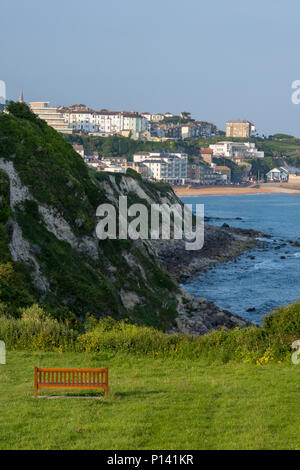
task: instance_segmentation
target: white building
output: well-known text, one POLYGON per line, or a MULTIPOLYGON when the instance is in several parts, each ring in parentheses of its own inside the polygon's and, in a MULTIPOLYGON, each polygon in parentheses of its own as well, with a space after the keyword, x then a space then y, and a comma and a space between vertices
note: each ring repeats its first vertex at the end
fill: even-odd
POLYGON ((141 132, 147 130, 147 119, 141 116, 136 113, 122 113, 123 119, 123 129, 121 130, 128 130, 134 132, 138 135, 141 132))
POLYGON ((142 112, 141 115, 143 118, 147 119, 147 121, 151 121, 152 119, 152 114, 148 112, 142 112))
POLYGON ((89 133, 99 133, 99 127, 88 120, 82 120, 80 121, 74 121, 69 123, 69 127, 73 130, 75 131, 79 131, 89 133))
POLYGON ((126 173, 126 169, 120 165, 111 163, 107 163, 105 168, 102 170, 106 172, 121 173, 126 173))
POLYGON ((73 144, 73 148, 83 159, 84 157, 84 149, 83 145, 77 144, 73 144))
POLYGON ((170 118, 174 116, 174 114, 169 112, 164 113, 160 113, 152 114, 148 112, 142 112, 141 115, 149 121, 158 122, 163 120, 166 118, 170 118))
POLYGON ((244 143, 237 142, 223 141, 224 142, 219 142, 215 144, 211 144, 209 147, 213 150, 213 155, 217 157, 218 156, 226 157, 230 158, 234 157, 249 158, 264 158, 264 152, 256 150, 255 143, 246 142, 244 143))
POLYGON ((6 103, 6 85, 4 81, 2 80, 0 80, 0 104, 5 105, 6 103))
POLYGON ((138 113, 134 113, 102 110, 104 111, 81 110, 63 109, 61 111, 65 121, 72 129, 79 130, 90 133, 94 133, 98 132, 110 135, 117 134, 125 130, 131 131, 137 135, 142 131, 147 130, 147 119, 142 117, 138 113))
POLYGON ((133 157, 134 162, 141 162, 148 167, 148 171, 149 177, 159 181, 167 182, 173 184, 184 184, 187 179, 187 167, 188 159, 187 154, 181 153, 176 153, 162 152, 156 151, 158 152, 138 152, 133 157))
POLYGON ((289 172, 283 167, 279 167, 281 168, 274 168, 267 173, 266 176, 268 181, 278 182, 283 181, 288 181, 289 177, 289 172))
POLYGON ((160 113, 156 113, 158 114, 152 114, 151 119, 152 121, 157 122, 161 121, 165 119, 165 115, 160 113))

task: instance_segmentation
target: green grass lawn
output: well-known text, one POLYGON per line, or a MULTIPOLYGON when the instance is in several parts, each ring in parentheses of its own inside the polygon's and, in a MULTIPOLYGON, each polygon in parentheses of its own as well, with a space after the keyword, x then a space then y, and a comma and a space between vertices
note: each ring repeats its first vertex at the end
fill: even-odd
POLYGON ((262 366, 233 363, 222 365, 207 365, 203 362, 196 362, 116 355, 111 357, 98 354, 72 353, 35 353, 25 352, 7 352, 7 365, 0 365, 0 449, 175 449, 300 449, 300 366, 283 364, 270 364, 262 366), (41 390, 40 395, 68 397, 53 399, 33 399, 33 371, 34 365, 53 367, 100 367, 108 365, 110 369, 110 395, 108 399, 95 399, 97 392, 84 392, 84 398, 80 391, 54 391, 41 390))

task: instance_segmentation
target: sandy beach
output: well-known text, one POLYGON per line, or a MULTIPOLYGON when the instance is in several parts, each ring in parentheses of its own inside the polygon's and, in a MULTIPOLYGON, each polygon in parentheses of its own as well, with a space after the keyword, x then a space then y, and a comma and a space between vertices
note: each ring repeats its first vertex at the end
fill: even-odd
POLYGON ((282 184, 262 183, 262 184, 245 187, 233 186, 224 187, 212 186, 203 187, 199 188, 183 187, 172 187, 176 195, 181 197, 205 195, 231 195, 254 194, 279 194, 283 193, 290 194, 300 194, 300 187, 296 187, 291 185, 286 184, 282 184))

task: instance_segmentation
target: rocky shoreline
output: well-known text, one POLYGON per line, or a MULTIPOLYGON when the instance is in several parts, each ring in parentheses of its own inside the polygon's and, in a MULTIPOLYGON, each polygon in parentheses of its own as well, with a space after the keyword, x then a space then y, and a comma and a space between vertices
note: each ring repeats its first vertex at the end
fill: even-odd
MULTIPOLYGON (((196 251, 186 251, 182 240, 158 241, 155 244, 156 255, 163 266, 176 281, 184 284, 202 270, 213 266, 219 263, 235 259, 241 254, 262 244, 258 238, 270 238, 263 233, 248 229, 233 228, 226 224, 220 227, 205 224, 205 241, 202 250, 196 251)), ((168 333, 172 334, 177 333, 195 335, 203 335, 213 329, 243 327, 251 325, 251 323, 238 316, 234 315, 202 297, 194 297, 181 287, 178 296, 178 314, 173 326, 168 333)))
POLYGON ((221 329, 219 328, 231 329, 237 327, 243 328, 251 325, 251 323, 236 315, 234 315, 228 311, 222 309, 212 302, 208 302, 204 297, 195 297, 188 293, 185 289, 181 288, 181 292, 178 298, 179 303, 178 308, 179 314, 176 319, 173 328, 168 332, 171 334, 177 333, 193 335, 203 335, 214 329, 221 329))
POLYGON ((257 238, 268 238, 266 234, 249 229, 233 228, 226 224, 220 227, 205 224, 204 245, 202 249, 198 251, 186 251, 184 241, 180 240, 158 240, 154 242, 154 250, 159 261, 162 265, 175 280, 183 283, 190 279, 202 270, 218 263, 228 261, 234 259, 246 251, 256 247, 261 243, 257 238))

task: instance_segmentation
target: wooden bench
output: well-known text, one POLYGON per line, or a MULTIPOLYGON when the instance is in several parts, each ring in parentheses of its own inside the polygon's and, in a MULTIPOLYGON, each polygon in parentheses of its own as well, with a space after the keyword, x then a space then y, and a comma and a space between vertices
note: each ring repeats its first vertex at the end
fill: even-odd
POLYGON ((34 372, 34 396, 37 397, 38 389, 104 389, 106 398, 108 395, 108 367, 100 369, 96 368, 43 368, 35 367, 34 372))

